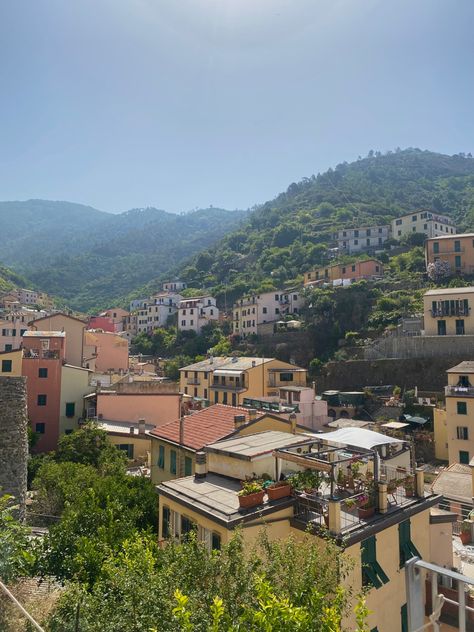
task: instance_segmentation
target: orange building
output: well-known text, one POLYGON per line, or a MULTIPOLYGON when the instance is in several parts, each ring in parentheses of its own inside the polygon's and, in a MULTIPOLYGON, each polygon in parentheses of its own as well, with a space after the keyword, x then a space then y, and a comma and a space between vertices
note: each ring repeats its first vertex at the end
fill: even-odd
POLYGON ((348 280, 350 282, 382 276, 384 272, 382 263, 375 259, 367 259, 365 260, 342 264, 336 264, 316 269, 305 273, 304 276, 304 284, 305 286, 314 284, 318 282, 325 282, 329 283, 348 280))
POLYGON ((436 261, 444 261, 448 263, 452 273, 470 275, 474 273, 474 233, 466 233, 464 234, 450 235, 435 237, 426 240, 425 245, 425 258, 427 266, 436 261))

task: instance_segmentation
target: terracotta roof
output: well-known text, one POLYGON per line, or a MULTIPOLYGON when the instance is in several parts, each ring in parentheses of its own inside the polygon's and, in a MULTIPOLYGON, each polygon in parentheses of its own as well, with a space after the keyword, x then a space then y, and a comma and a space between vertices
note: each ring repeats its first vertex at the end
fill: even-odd
MULTIPOLYGON (((227 436, 235 430, 234 417, 238 415, 244 415, 248 423, 249 419, 249 410, 244 408, 231 406, 220 404, 216 404, 185 417, 184 418, 184 446, 193 450, 198 450, 227 436)), ((180 421, 178 419, 164 425, 157 427, 150 431, 150 435, 157 438, 167 440, 175 443, 179 443, 179 437, 180 421)))

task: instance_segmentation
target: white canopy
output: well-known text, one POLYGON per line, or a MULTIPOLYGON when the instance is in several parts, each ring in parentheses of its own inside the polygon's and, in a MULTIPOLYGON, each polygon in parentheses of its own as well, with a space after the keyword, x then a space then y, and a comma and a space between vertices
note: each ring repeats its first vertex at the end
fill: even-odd
POLYGON ((356 448, 373 449, 375 446, 402 443, 405 441, 387 436, 380 433, 362 428, 352 427, 345 427, 332 432, 320 435, 321 439, 329 443, 333 443, 349 445, 356 448))
POLYGON ((214 369, 213 375, 215 376, 230 377, 236 376, 235 377, 241 376, 244 372, 245 371, 241 370, 219 369, 215 370, 214 369))

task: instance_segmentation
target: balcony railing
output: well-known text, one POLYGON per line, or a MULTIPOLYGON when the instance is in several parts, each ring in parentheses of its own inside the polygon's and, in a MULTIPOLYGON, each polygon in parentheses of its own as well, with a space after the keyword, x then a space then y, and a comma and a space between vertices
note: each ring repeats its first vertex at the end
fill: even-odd
POLYGON ((241 390, 246 388, 244 383, 228 383, 224 384, 220 383, 214 383, 209 387, 214 390, 229 391, 236 391, 241 390))
POLYGON ((470 387, 458 386, 445 386, 445 396, 470 397, 474 397, 474 388, 469 386, 470 387))
POLYGON ((194 378, 188 378, 187 380, 187 384, 190 385, 200 385, 200 379, 198 378, 192 377, 194 378))
POLYGON ((60 354, 59 350, 53 350, 31 349, 24 349, 23 358, 30 359, 60 359, 60 354))
POLYGON ((433 318, 450 317, 465 317, 469 316, 471 309, 470 307, 466 308, 462 307, 456 307, 452 309, 450 308, 445 308, 441 307, 441 308, 433 310, 429 310, 433 318))

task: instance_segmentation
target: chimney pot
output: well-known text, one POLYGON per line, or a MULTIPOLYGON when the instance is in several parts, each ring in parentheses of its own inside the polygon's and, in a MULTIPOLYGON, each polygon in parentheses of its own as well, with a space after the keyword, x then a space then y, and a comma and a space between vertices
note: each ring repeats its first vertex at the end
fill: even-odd
POLYGON ((198 451, 195 456, 195 478, 196 480, 205 478, 207 473, 207 454, 203 451, 198 451))
POLYGON ((236 429, 241 427, 241 426, 245 425, 246 421, 246 416, 244 415, 235 415, 234 418, 234 425, 236 429))
POLYGON ((138 424, 138 432, 140 435, 145 434, 145 419, 139 419, 138 424))
POLYGON ((248 414, 250 422, 251 421, 255 420, 257 416, 257 410, 253 408, 249 409, 248 410, 248 414))

